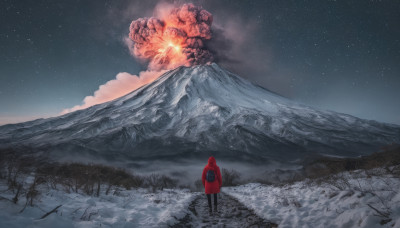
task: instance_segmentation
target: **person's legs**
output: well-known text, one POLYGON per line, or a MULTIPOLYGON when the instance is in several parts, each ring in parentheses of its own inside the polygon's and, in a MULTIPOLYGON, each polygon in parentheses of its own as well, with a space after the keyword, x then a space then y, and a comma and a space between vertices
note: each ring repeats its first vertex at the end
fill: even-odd
POLYGON ((218 212, 217 211, 217 193, 215 193, 214 196, 214 211, 218 212))
POLYGON ((209 211, 212 212, 211 198, 211 194, 206 194, 207 196, 208 201, 209 211))

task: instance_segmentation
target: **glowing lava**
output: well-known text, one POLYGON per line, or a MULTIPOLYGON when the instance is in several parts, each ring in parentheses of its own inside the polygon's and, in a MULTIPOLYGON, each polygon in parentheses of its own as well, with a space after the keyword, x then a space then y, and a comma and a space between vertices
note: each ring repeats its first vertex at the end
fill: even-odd
POLYGON ((180 46, 176 45, 171 42, 169 42, 168 45, 168 47, 171 47, 177 51, 178 51, 182 48, 180 46))

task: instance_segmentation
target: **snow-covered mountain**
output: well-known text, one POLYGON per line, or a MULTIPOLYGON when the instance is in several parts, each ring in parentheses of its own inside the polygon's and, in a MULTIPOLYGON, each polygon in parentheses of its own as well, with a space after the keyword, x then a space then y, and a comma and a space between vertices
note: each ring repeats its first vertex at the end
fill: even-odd
POLYGON ((110 160, 166 159, 206 157, 212 154, 234 160, 247 160, 263 162, 267 160, 290 161, 311 157, 319 154, 339 156, 354 156, 366 154, 376 151, 382 146, 394 143, 400 143, 400 126, 361 119, 349 115, 328 111, 318 110, 292 101, 271 92, 221 68, 215 64, 190 67, 182 67, 169 71, 152 83, 142 87, 118 99, 58 117, 2 126, 0 128, 0 147, 18 150, 28 150, 47 155, 55 159, 90 156, 110 160))

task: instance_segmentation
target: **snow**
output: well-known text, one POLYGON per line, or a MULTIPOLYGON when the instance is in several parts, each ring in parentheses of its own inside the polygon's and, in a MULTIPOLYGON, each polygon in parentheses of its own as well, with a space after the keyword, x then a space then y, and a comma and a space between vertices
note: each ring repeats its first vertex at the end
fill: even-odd
POLYGON ((179 67, 164 74, 155 81, 112 101, 57 117, 12 125, 0 126, 0 148, 12 148, 19 152, 28 146, 33 152, 44 151, 49 157, 64 160, 73 158, 76 151, 85 156, 101 160, 122 155, 120 161, 141 159, 151 154, 162 158, 166 152, 171 160, 176 160, 189 151, 195 156, 202 157, 205 151, 218 151, 222 155, 230 156, 233 149, 249 158, 259 161, 298 161, 306 155, 312 156, 323 153, 327 155, 344 156, 353 156, 366 155, 377 151, 382 146, 400 142, 400 126, 359 119, 348 115, 315 109, 285 98, 252 83, 239 76, 223 69, 216 64, 188 67, 179 67), (148 146, 164 149, 156 152, 148 146), (164 144, 177 145, 166 148, 164 144))
MULTIPOLYGON (((20 213, 25 204, 25 198, 20 198, 19 202, 15 204, 7 200, 0 200, 0 227, 8 227, 6 228, 21 227, 59 227, 166 227, 175 223, 187 214, 187 210, 189 203, 199 194, 193 193, 186 189, 166 189, 153 193, 145 189, 121 190, 111 191, 108 196, 102 191, 99 197, 89 196, 82 193, 67 193, 62 190, 56 190, 41 186, 39 200, 35 201, 33 207, 27 206, 24 211, 20 213), (59 205, 63 205, 59 208, 57 213, 53 213, 43 219, 39 218, 59 205)), ((11 192, 6 190, 6 186, 4 182, 1 185, 0 196, 10 199, 15 195, 11 192)))
MULTIPOLYGON (((400 181, 398 177, 393 177, 387 174, 381 175, 371 176, 364 171, 354 171, 356 172, 337 174, 338 179, 332 182, 328 181, 320 183, 308 180, 282 186, 270 186, 257 183, 253 183, 235 187, 223 188, 223 192, 237 199, 246 206, 253 209, 258 215, 264 218, 276 223, 281 227, 322 227, 326 228, 343 227, 400 227, 400 195, 398 190, 400 189, 400 181), (375 212, 368 204, 377 209, 383 211, 391 211, 389 218, 392 220, 384 225, 380 225, 381 220, 386 219, 375 212)), ((379 172, 378 168, 373 172, 379 172)))
MULTIPOLYGON (((341 173, 320 179, 308 180, 277 186, 254 183, 233 187, 223 187, 220 197, 220 209, 236 207, 243 207, 230 200, 224 194, 234 198, 247 207, 253 210, 256 215, 281 227, 321 227, 325 228, 354 227, 400 227, 400 179, 383 169, 378 168, 371 170, 359 170, 341 173), (388 213, 387 217, 380 216, 376 210, 383 214, 388 213)), ((203 193, 194 193, 186 189, 166 189, 155 192, 142 188, 128 190, 114 187, 107 195, 105 191, 107 186, 103 186, 99 197, 87 195, 80 191, 77 193, 65 191, 61 185, 54 189, 44 184, 37 187, 40 193, 38 198, 34 200, 34 206, 28 206, 21 212, 26 202, 25 195, 20 196, 17 205, 9 201, 14 197, 14 193, 8 189, 5 180, 0 180, 0 227, 56 227, 90 227, 167 227, 183 221, 187 215, 192 215, 190 205, 197 207, 196 211, 201 212, 200 223, 207 213, 206 199, 203 193), (42 219, 41 217, 59 205, 63 205, 57 211, 42 219)), ((216 220, 232 225, 231 216, 236 210, 223 210, 223 215, 216 220)), ((33 176, 28 176, 24 181, 24 187, 33 182, 33 176)), ((239 210, 249 212, 245 207, 239 210)))

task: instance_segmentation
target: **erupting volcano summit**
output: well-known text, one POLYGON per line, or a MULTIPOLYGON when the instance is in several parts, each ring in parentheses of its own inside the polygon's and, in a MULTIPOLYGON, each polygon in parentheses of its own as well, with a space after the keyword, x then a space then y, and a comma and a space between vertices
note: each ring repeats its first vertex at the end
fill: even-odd
POLYGON ((24 151, 29 147, 31 151, 43 153, 54 159, 80 159, 84 157, 92 157, 97 159, 129 161, 164 159, 175 161, 180 158, 206 158, 210 155, 222 156, 227 160, 262 162, 273 160, 285 162, 322 155, 356 156, 377 151, 381 146, 400 142, 400 126, 360 119, 349 115, 319 110, 297 103, 275 94, 219 67, 215 63, 208 65, 201 65, 189 67, 179 67, 164 74, 154 82, 144 86, 120 98, 82 110, 76 111, 62 116, 0 127, 0 147, 24 151))

